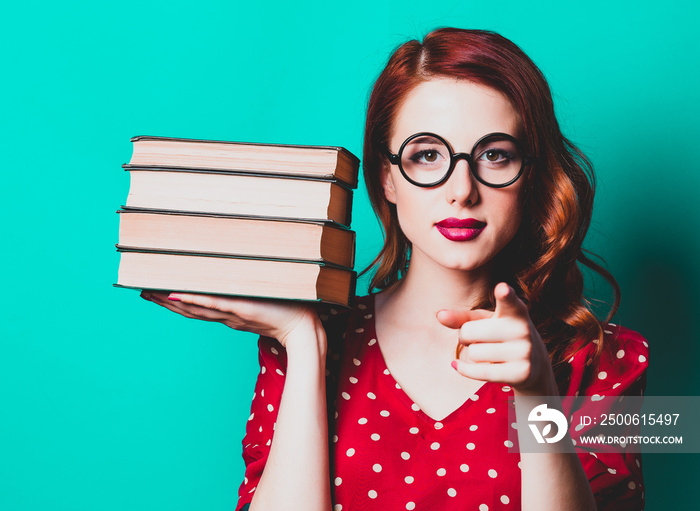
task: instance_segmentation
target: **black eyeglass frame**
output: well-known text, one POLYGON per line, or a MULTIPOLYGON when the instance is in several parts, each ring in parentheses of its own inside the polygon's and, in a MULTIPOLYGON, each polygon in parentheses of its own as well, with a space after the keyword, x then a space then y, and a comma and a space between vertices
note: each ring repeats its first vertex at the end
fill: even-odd
POLYGON ((447 181, 453 172, 457 162, 461 159, 466 160, 470 171, 476 180, 486 186, 493 188, 504 188, 513 184, 520 178, 526 167, 532 164, 535 160, 529 155, 524 155, 521 167, 517 175, 508 182, 501 184, 492 184, 485 181, 472 169, 475 167, 472 155, 477 146, 486 140, 491 138, 506 139, 514 143, 520 152, 523 153, 521 145, 516 138, 508 134, 499 132, 490 133, 480 138, 474 145, 470 153, 454 153, 450 144, 442 137, 436 134, 429 132, 419 132, 407 138, 402 144, 397 154, 392 154, 388 147, 385 150, 385 154, 392 165, 397 165, 405 179, 415 186, 426 188, 434 187, 438 186, 447 181), (442 142, 448 149, 450 156, 450 166, 444 176, 436 182, 427 184, 414 181, 406 173, 401 163, 401 156, 405 147, 415 138, 427 136, 433 137, 442 142))

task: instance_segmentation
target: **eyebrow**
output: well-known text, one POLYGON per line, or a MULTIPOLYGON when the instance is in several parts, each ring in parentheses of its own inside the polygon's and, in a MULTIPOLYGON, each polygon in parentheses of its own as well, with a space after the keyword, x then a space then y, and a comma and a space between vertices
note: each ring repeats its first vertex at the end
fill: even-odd
POLYGON ((411 143, 438 143, 442 144, 439 140, 434 137, 425 135, 412 140, 411 143))

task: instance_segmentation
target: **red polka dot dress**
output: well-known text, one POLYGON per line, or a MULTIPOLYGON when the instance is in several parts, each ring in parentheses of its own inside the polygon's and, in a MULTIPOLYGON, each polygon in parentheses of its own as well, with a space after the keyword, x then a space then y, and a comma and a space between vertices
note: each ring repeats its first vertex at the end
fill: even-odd
MULTIPOLYGON (((487 511, 520 509, 521 495, 520 456, 509 439, 508 400, 514 394, 509 386, 488 382, 447 417, 434 421, 403 390, 386 366, 374 329, 374 297, 370 296, 357 299, 355 307, 343 321, 328 321, 348 327, 342 336, 328 327, 329 343, 327 380, 329 411, 330 478, 334 510, 463 510, 487 511)), ((645 341, 636 332, 608 324, 605 331, 613 350, 602 358, 594 375, 589 360, 593 349, 582 350, 570 360, 571 372, 568 394, 609 396, 625 394, 639 395, 643 389, 648 349, 645 341)), ((237 509, 243 509, 251 500, 265 464, 273 437, 277 406, 280 402, 286 366, 286 352, 274 339, 260 338, 260 357, 261 369, 243 444, 246 472, 237 509)), ((643 488, 640 456, 631 454, 591 454, 581 451, 579 455, 601 510, 643 509, 643 488)), ((574 439, 585 431, 570 431, 574 439)))

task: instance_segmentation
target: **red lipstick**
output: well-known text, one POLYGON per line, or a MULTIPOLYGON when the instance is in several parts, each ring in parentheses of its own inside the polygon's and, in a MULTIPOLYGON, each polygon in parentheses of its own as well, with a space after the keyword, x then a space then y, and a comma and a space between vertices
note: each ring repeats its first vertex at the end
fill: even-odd
POLYGON ((487 225, 486 223, 472 218, 462 219, 451 217, 443 220, 435 224, 439 232, 447 239, 453 241, 468 241, 477 237, 487 225))

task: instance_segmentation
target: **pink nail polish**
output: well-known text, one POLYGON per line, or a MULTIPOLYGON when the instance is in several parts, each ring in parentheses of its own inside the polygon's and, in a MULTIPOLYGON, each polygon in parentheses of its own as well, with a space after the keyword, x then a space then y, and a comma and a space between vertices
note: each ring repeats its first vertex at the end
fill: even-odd
POLYGON ((457 360, 453 360, 451 363, 452 368, 456 370, 457 370, 457 366, 458 364, 457 360))
POLYGON ((175 301, 180 301, 182 300, 178 297, 172 294, 168 296, 168 300, 175 301))

